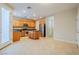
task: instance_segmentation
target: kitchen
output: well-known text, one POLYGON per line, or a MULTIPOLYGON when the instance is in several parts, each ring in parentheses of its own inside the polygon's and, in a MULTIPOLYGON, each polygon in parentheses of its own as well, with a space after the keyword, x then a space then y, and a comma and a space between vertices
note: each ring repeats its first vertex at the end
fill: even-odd
POLYGON ((20 39, 20 37, 28 37, 32 39, 39 39, 41 37, 45 37, 45 33, 44 35, 42 34, 46 32, 45 31, 45 25, 44 27, 45 23, 44 19, 38 20, 31 19, 17 18, 18 17, 14 18, 16 17, 13 18, 17 20, 13 20, 13 42, 19 41, 20 39), (36 22, 39 21, 38 27, 40 27, 40 29, 38 31, 37 26, 36 22), (44 32, 40 32, 42 31, 40 30, 44 29, 44 32))

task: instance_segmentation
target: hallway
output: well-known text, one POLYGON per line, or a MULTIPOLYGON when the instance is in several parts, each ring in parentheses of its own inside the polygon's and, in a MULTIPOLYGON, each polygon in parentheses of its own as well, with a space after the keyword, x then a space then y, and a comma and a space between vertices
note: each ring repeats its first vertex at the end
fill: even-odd
POLYGON ((76 48, 76 45, 72 44, 59 41, 54 40, 50 38, 41 38, 38 40, 33 40, 26 37, 22 37, 20 41, 14 43, 1 50, 0 53, 2 55, 6 55, 4 54, 9 55, 28 55, 26 54, 37 55, 35 54, 40 55, 50 55, 48 54, 53 55, 57 55, 70 54, 79 54, 79 49, 76 48))

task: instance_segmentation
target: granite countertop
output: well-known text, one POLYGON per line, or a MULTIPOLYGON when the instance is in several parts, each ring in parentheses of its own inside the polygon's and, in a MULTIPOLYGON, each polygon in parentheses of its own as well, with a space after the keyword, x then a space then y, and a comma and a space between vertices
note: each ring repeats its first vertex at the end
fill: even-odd
POLYGON ((12 28, 15 29, 24 29, 22 28, 12 28))
POLYGON ((13 32, 20 32, 21 30, 25 30, 30 31, 37 30, 34 28, 25 28, 27 29, 20 27, 13 27, 13 32))

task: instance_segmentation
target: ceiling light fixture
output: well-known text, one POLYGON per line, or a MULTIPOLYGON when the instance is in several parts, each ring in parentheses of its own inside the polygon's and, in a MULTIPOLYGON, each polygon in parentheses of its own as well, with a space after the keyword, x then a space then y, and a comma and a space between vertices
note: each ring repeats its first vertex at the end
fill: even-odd
POLYGON ((28 6, 27 9, 32 9, 32 7, 30 6, 28 6))

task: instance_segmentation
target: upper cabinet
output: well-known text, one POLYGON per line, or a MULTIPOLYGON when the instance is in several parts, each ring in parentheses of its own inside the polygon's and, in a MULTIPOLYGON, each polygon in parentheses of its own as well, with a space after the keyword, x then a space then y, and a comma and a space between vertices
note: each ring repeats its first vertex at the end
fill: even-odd
POLYGON ((13 22, 13 26, 23 26, 23 24, 27 24, 29 28, 30 27, 35 28, 35 21, 33 20, 25 19, 21 19, 15 20, 14 18, 13 22))

